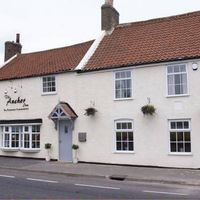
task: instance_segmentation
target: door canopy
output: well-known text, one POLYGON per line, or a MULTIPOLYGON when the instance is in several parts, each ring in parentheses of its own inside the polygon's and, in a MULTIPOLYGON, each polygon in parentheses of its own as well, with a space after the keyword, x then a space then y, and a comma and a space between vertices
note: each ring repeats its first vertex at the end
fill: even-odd
POLYGON ((61 119, 68 119, 73 120, 77 118, 78 117, 74 110, 71 107, 68 103, 64 102, 61 102, 57 105, 56 106, 50 114, 49 117, 51 119, 54 121, 61 119))

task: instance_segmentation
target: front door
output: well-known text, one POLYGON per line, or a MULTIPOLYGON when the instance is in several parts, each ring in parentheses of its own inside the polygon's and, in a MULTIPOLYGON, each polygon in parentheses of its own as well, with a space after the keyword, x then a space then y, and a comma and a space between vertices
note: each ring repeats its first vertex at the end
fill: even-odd
POLYGON ((72 162, 72 122, 69 120, 60 120, 59 123, 59 160, 68 162, 72 162))

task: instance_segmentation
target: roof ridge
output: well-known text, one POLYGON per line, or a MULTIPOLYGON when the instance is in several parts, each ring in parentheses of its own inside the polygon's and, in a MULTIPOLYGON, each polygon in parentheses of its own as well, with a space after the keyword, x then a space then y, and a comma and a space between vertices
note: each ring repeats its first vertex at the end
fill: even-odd
POLYGON ((28 55, 40 53, 43 53, 56 50, 61 50, 66 48, 70 48, 73 47, 78 46, 89 43, 94 41, 95 40, 90 40, 88 41, 79 43, 68 46, 60 47, 55 48, 51 49, 44 50, 27 53, 24 53, 18 55, 28 55))
POLYGON ((129 26, 134 25, 140 25, 147 24, 156 23, 164 21, 168 21, 176 19, 183 19, 189 17, 197 16, 200 15, 200 10, 198 11, 188 12, 186 13, 175 15, 168 16, 164 17, 154 18, 146 20, 132 22, 119 24, 116 28, 120 28, 129 26))

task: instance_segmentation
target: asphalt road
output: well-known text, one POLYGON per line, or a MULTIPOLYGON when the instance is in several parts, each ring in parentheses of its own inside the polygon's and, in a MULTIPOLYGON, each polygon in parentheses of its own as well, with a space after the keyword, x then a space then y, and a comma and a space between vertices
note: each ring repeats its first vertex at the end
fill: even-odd
POLYGON ((62 175, 49 174, 45 173, 25 172, 14 170, 8 170, 0 169, 0 199, 200 199, 200 187, 177 185, 162 184, 148 183, 143 183, 128 181, 118 181, 106 179, 79 177, 73 177, 62 175))

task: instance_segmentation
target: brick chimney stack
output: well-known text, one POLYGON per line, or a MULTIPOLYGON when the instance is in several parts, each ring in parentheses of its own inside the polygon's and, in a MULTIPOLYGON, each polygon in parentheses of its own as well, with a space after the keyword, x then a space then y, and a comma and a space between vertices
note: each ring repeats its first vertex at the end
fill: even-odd
POLYGON ((22 53, 21 52, 22 46, 20 43, 20 34, 18 34, 20 33, 16 34, 16 42, 6 41, 5 44, 5 55, 4 60, 5 62, 15 55, 18 54, 22 53))
POLYGON ((117 10, 113 7, 113 0, 105 0, 105 3, 102 5, 101 10, 102 30, 109 31, 116 27, 119 23, 119 14, 117 10))

